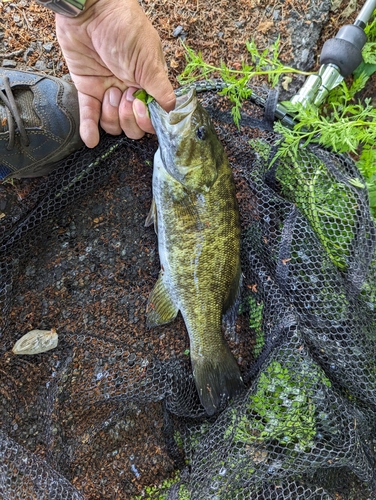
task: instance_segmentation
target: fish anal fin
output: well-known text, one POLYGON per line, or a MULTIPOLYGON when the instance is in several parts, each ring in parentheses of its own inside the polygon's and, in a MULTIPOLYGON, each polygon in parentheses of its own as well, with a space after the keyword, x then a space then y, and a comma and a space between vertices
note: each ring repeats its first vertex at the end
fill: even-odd
POLYGON ((153 198, 151 206, 147 217, 145 221, 145 227, 147 227, 153 224, 156 234, 158 234, 157 219, 157 213, 156 204, 154 198, 153 198))
POLYGON ((230 288, 228 296, 224 304, 223 309, 223 321, 228 329, 229 328, 235 325, 236 320, 238 313, 241 292, 242 278, 240 264, 236 273, 230 288))
POLYGON ((191 352, 191 359, 195 383, 201 403, 204 407, 209 416, 220 410, 224 400, 228 400, 240 394, 244 389, 244 385, 239 368, 232 354, 227 345, 224 345, 223 348, 210 355, 197 355, 191 352))
POLYGON ((173 302, 163 280, 163 276, 160 272, 160 274, 154 288, 150 294, 146 310, 147 318, 147 325, 150 327, 166 324, 175 319, 179 310, 173 302))

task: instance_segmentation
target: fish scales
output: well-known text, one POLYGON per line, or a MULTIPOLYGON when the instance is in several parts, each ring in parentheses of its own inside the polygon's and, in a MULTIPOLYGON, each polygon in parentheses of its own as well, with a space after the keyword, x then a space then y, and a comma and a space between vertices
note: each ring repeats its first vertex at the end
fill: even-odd
POLYGON ((173 320, 179 310, 183 316, 190 340, 190 351, 193 373, 200 399, 208 414, 213 414, 220 406, 222 400, 234 396, 243 389, 243 385, 238 366, 223 337, 221 326, 222 316, 226 311, 235 306, 240 280, 240 222, 232 172, 223 148, 216 135, 207 113, 197 100, 194 89, 189 94, 180 98, 174 111, 169 113, 164 112, 157 104, 149 105, 153 124, 156 130, 160 146, 154 158, 153 185, 153 205, 146 224, 154 223, 158 236, 158 246, 161 268, 157 283, 150 296, 147 311, 149 326, 163 324, 173 320))

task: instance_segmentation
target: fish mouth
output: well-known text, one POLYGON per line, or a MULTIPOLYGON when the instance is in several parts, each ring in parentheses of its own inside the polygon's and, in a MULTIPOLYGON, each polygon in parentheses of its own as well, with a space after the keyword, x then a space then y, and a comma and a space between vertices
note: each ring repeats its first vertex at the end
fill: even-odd
POLYGON ((177 97, 175 109, 167 113, 156 101, 152 101, 149 105, 150 116, 154 128, 160 142, 164 139, 169 140, 174 136, 182 133, 185 128, 190 126, 190 117, 195 110, 197 106, 196 92, 194 88, 187 93, 177 97))

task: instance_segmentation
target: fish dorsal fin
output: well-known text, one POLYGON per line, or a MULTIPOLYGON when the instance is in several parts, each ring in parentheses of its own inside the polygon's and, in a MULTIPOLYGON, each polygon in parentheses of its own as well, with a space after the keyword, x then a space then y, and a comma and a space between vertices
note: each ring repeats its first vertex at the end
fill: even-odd
POLYGON ((161 271, 155 286, 149 297, 146 311, 147 315, 147 323, 149 327, 166 324, 174 320, 179 310, 177 306, 173 302, 163 280, 163 275, 161 271))
POLYGON ((156 204, 154 199, 153 197, 151 207, 145 222, 145 227, 147 227, 153 224, 154 224, 154 229, 156 234, 158 234, 157 219, 157 211, 156 204))

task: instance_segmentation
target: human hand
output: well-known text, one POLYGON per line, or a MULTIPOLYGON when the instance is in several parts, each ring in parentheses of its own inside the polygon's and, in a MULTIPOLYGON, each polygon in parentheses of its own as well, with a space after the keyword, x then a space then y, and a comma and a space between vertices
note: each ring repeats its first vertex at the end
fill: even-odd
POLYGON ((127 136, 133 139, 139 139, 147 132, 154 132, 145 104, 138 99, 134 99, 133 94, 137 89, 142 88, 149 94, 168 112, 175 107, 175 94, 167 76, 165 62, 160 38, 136 0, 88 0, 84 12, 74 19, 57 14, 56 19, 57 37, 72 77, 78 91, 80 114, 80 136, 88 147, 95 147, 99 141, 98 123, 108 133, 116 135, 124 131, 127 136))

